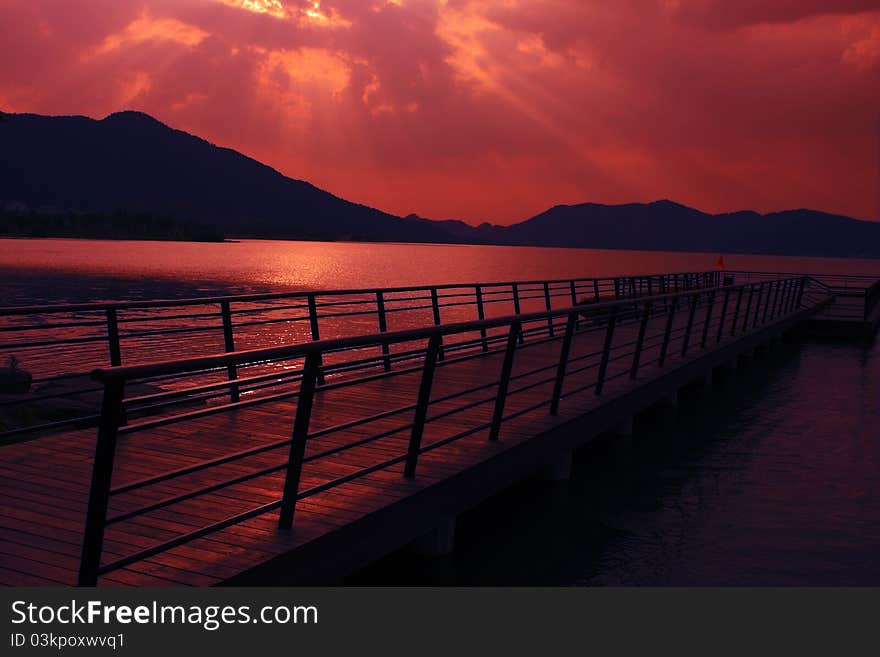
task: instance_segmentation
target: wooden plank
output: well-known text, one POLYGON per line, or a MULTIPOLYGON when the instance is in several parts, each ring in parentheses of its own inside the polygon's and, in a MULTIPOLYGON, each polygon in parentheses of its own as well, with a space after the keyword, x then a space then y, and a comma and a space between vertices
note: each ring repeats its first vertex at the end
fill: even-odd
MULTIPOLYGON (((484 425, 490 420, 502 358, 498 351, 460 362, 445 360, 437 368, 432 394, 434 401, 465 390, 470 392, 430 405, 423 444, 426 448, 472 429, 473 434, 421 453, 414 479, 402 477, 403 463, 386 466, 298 502, 293 530, 277 530, 277 513, 263 514, 107 574, 100 582, 109 585, 207 585, 235 579, 240 573, 255 572, 287 554, 314 555, 317 548, 357 536, 367 544, 379 540, 376 536, 357 534, 386 516, 478 472, 489 472, 498 458, 620 398, 701 357, 752 337, 757 332, 709 341, 711 349, 692 348, 686 359, 679 356, 683 325, 680 317, 673 327, 675 338, 664 369, 655 364, 665 316, 650 319, 638 380, 630 381, 628 346, 636 338, 637 322, 622 322, 616 330, 605 392, 600 399, 590 388, 573 396, 570 392, 595 381, 596 368, 577 373, 578 366, 597 362, 604 335, 603 327, 573 335, 571 358, 592 354, 588 360, 573 364, 565 381, 559 416, 550 416, 546 405, 502 424, 499 443, 489 443, 484 425), (449 414, 478 401, 483 403, 449 414)), ((75 581, 95 440, 92 430, 78 430, 4 447, 0 465, 0 584, 70 584, 75 581)), ((121 437, 113 480, 117 486, 290 437, 297 402, 286 399, 176 423, 121 437)), ((105 563, 279 498, 285 476, 281 470, 159 509, 107 528, 104 555, 105 563)), ((309 440, 301 491, 373 468, 406 453, 412 409, 309 440), (388 431, 389 435, 358 444, 388 431)), ((312 432, 366 418, 385 410, 414 404, 419 376, 417 372, 315 393, 312 432)), ((111 500, 111 514, 137 509, 170 496, 181 495, 255 470, 286 464, 287 449, 282 447, 133 491, 111 500)), ((561 341, 538 341, 532 336, 516 354, 510 391, 542 382, 508 398, 507 416, 541 401, 549 401, 561 341)), ((401 541, 406 527, 387 531, 401 541)))

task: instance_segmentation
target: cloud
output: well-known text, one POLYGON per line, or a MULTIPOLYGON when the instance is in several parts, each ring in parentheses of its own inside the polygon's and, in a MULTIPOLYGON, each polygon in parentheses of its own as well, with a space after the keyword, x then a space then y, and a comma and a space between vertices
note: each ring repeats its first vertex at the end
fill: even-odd
POLYGON ((875 140, 880 47, 880 1, 728 2, 701 0, 545 0, 369 0, 95 0, 75 9, 62 0, 0 4, 0 23, 11 27, 0 45, 0 97, 6 110, 100 116, 124 108, 141 109, 172 125, 239 150, 347 198, 404 214, 512 222, 557 203, 630 201, 669 197, 715 211, 752 207, 764 211, 804 205, 866 217, 875 214, 875 140))
POLYGON ((157 42, 168 41, 188 46, 196 46, 208 36, 208 32, 197 27, 170 18, 154 19, 145 13, 126 26, 124 30, 107 36, 94 52, 95 55, 106 55, 128 45, 146 42, 157 42))
POLYGON ((769 2, 765 0, 661 0, 662 5, 668 14, 682 21, 703 27, 714 29, 735 29, 745 26, 766 23, 788 23, 811 17, 826 15, 846 15, 880 10, 880 0, 774 0, 769 2))

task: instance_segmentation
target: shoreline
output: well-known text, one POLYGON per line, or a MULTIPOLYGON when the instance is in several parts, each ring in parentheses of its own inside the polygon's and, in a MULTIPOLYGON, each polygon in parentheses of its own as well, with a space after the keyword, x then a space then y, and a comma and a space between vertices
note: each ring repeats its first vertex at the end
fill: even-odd
POLYGON ((114 237, 46 235, 42 236, 0 235, 0 239, 33 241, 38 240, 66 240, 73 241, 126 242, 186 243, 197 244, 234 244, 253 241, 278 243, 287 242, 295 242, 337 244, 359 244, 454 247, 475 247, 553 249, 592 251, 612 251, 624 253, 665 253, 730 257, 739 256, 749 257, 830 259, 831 260, 865 260, 876 261, 880 273, 880 255, 836 255, 809 253, 775 252, 756 251, 696 250, 668 248, 638 249, 610 246, 584 246, 474 242, 417 242, 395 241, 357 240, 344 239, 334 240, 303 237, 266 237, 232 236, 221 239, 184 239, 149 237, 114 237))

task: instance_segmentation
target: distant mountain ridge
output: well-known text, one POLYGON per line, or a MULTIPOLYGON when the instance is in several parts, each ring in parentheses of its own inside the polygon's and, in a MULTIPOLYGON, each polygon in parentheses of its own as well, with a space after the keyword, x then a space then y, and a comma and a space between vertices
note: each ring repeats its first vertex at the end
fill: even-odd
POLYGON ((540 244, 546 246, 648 250, 851 257, 880 257, 880 222, 871 222, 805 209, 761 214, 751 210, 713 215, 667 200, 643 204, 605 205, 591 203, 556 206, 526 221, 506 227, 501 238, 505 244, 540 244))
POLYGON ((595 248, 854 257, 880 257, 880 224, 806 209, 763 214, 745 211, 712 215, 668 200, 617 205, 589 203, 555 206, 523 222, 504 227, 485 223, 476 227, 459 220, 436 221, 412 215, 404 218, 339 198, 304 181, 293 179, 245 155, 167 126, 146 114, 126 110, 97 120, 79 116, 51 117, 32 114, 0 114, 0 208, 13 206, 42 212, 105 215, 119 212, 172 219, 230 236, 290 239, 464 243, 595 248))

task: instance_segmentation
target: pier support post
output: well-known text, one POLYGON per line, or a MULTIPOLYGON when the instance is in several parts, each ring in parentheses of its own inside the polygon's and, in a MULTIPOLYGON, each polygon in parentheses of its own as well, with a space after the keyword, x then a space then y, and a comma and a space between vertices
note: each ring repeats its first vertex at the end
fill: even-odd
POLYGON ((698 381, 704 390, 704 392, 710 392, 714 384, 714 374, 712 369, 710 368, 703 373, 699 378, 698 381))
POLYGON ((630 465, 634 460, 635 443, 634 442, 634 416, 629 416, 614 428, 613 432, 614 436, 612 443, 612 450, 615 458, 620 465, 630 465))
POLYGON ((715 380, 716 380, 714 370, 710 367, 697 378, 697 383, 699 386, 699 393, 701 400, 705 401, 707 399, 711 397, 714 388, 715 380))
POLYGON ((550 465, 549 472, 549 479, 554 482, 564 482, 569 480, 571 476, 572 466, 572 452, 568 451, 558 456, 556 460, 550 465))
POLYGON ((679 390, 676 388, 666 396, 665 396, 661 402, 661 406, 663 407, 666 421, 673 424, 678 418, 679 404, 679 390))
POLYGON ((634 416, 630 416, 615 427, 614 432, 617 438, 616 443, 623 449, 630 451, 633 449, 634 425, 634 416))
POLYGON ((713 380, 714 384, 722 388, 727 388, 736 380, 736 367, 735 360, 731 360, 718 366, 713 373, 713 380))
POLYGON ((422 556, 431 557, 439 557, 451 555, 454 550, 456 520, 456 516, 448 516, 441 521, 436 527, 427 534, 417 539, 414 545, 415 551, 422 556))

